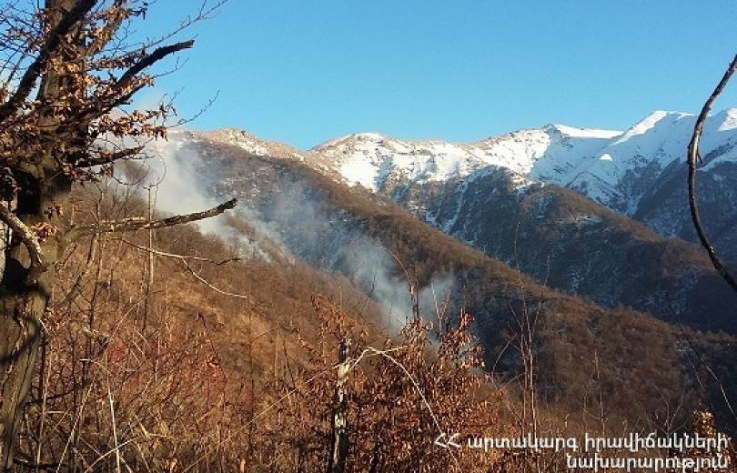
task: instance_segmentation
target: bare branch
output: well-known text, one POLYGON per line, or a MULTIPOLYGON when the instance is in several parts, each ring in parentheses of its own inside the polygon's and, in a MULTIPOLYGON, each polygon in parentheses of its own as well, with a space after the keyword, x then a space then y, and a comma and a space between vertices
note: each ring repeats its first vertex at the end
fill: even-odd
POLYGON ((121 88, 125 88, 137 74, 168 56, 182 50, 192 48, 194 45, 194 40, 190 40, 166 46, 159 47, 152 53, 145 56, 123 74, 116 84, 116 87, 121 88))
POLYGON ((216 266, 221 266, 231 262, 237 262, 242 259, 235 257, 217 261, 209 258, 193 255, 183 255, 166 252, 142 246, 134 243, 125 239, 122 239, 123 242, 137 249, 151 253, 155 255, 181 260, 190 260, 210 263, 216 266))
POLYGON ((112 163, 118 160, 131 158, 141 153, 145 148, 145 146, 138 146, 110 153, 97 157, 85 157, 76 162, 75 165, 79 167, 90 167, 112 163))
POLYGON ((203 284, 207 286, 212 290, 223 295, 246 300, 251 300, 250 296, 230 292, 222 290, 215 286, 197 273, 190 265, 185 258, 180 259, 180 260, 185 268, 199 281, 203 284))
POLYGON ((191 48, 194 44, 194 40, 190 40, 170 45, 159 47, 152 53, 143 57, 134 65, 124 73, 118 81, 114 84, 113 89, 120 92, 120 96, 108 104, 94 112, 108 112, 113 109, 128 103, 135 94, 146 87, 146 83, 132 84, 134 78, 145 69, 153 65, 166 57, 182 50, 191 48))
POLYGON ((707 251, 714 267, 721 276, 730 286, 737 293, 737 281, 729 272, 717 254, 704 229, 699 215, 695 185, 695 181, 697 169, 697 162, 701 162, 701 157, 699 151, 699 142, 703 129, 704 123, 713 104, 724 89, 732 76, 737 70, 737 54, 735 56, 715 89, 705 103, 696 121, 693 134, 688 147, 688 154, 687 159, 689 168, 688 177, 688 189, 690 210, 692 219, 701 244, 707 251))
POLYGON ((234 208, 237 202, 236 198, 228 201, 208 210, 189 214, 178 215, 158 220, 149 221, 148 219, 136 218, 131 218, 117 221, 101 222, 97 224, 82 226, 71 229, 68 235, 70 241, 83 236, 101 233, 112 233, 134 231, 144 229, 155 229, 174 226, 201 220, 219 215, 226 211, 234 208))
POLYGON ((62 45, 62 39, 95 6, 98 0, 78 0, 72 9, 67 12, 49 35, 48 39, 35 60, 27 69, 12 97, 6 102, 0 106, 0 124, 19 110, 32 91, 38 79, 43 72, 51 58, 62 45))
POLYGON ((194 270, 190 265, 188 260, 202 261, 219 266, 232 262, 239 261, 239 258, 232 258, 220 261, 216 261, 208 258, 175 254, 140 246, 126 240, 122 240, 127 244, 138 249, 157 255, 174 259, 180 261, 185 268, 200 282, 219 294, 246 300, 252 300, 249 296, 235 293, 223 290, 211 283, 194 270))
POLYGON ((154 39, 150 39, 142 42, 125 45, 132 50, 141 50, 154 47, 164 43, 174 37, 186 30, 198 22, 205 21, 213 18, 219 13, 222 6, 226 4, 229 0, 219 0, 213 6, 208 6, 209 0, 203 0, 196 14, 188 16, 182 19, 177 27, 163 35, 154 39))
POLYGON ((4 204, 0 202, 0 220, 6 224, 13 232, 19 236, 26 247, 30 256, 31 262, 28 271, 27 279, 29 283, 35 283, 40 275, 44 272, 47 266, 44 261, 42 248, 39 240, 33 230, 27 226, 4 204))

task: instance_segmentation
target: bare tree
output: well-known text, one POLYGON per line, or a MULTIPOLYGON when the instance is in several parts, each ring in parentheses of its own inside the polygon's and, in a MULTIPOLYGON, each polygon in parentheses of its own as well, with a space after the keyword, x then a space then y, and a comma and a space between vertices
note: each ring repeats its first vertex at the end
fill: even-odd
MULTIPOLYGON (((145 17, 149 2, 142 0, 16 0, 5 5, 0 13, 0 213, 0 220, 10 231, 11 236, 5 250, 5 266, 0 287, 0 444, 0 464, 5 471, 12 467, 14 442, 33 374, 44 317, 57 275, 56 265, 65 250, 75 239, 100 232, 116 232, 176 225, 214 216, 234 207, 234 199, 207 211, 159 220, 131 219, 90 226, 74 226, 67 216, 72 212, 70 194, 75 183, 93 180, 110 173, 115 161, 139 158, 147 141, 166 137, 168 121, 175 111, 169 104, 153 110, 125 110, 137 92, 154 84, 155 78, 150 68, 161 61, 193 46, 193 41, 168 43, 173 33, 146 42, 136 42, 128 34, 130 24, 145 17)), ((203 4, 195 15, 184 20, 175 33, 206 17, 220 6, 221 2, 214 5, 203 4)))
POLYGON ((689 144, 687 160, 689 168, 687 186, 688 184, 689 203, 692 220, 701 244, 707 251, 714 267, 720 275, 730 286, 733 290, 737 292, 737 280, 732 276, 718 256, 702 224, 698 208, 696 188, 695 183, 698 163, 702 161, 699 151, 699 143, 705 121, 713 104, 722 92, 737 69, 737 54, 732 61, 715 89, 705 103, 696 121, 693 134, 689 144))

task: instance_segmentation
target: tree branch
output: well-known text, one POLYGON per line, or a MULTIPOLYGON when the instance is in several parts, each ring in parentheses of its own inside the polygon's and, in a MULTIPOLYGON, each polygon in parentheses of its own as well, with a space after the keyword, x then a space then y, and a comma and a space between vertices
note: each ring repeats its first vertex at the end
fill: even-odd
POLYGON ((699 142, 703 129, 704 123, 713 104, 724 89, 732 76, 737 70, 737 55, 735 55, 720 82, 705 103, 696 121, 692 137, 688 147, 687 159, 689 168, 688 177, 688 189, 690 210, 693 223, 701 243, 708 253, 714 267, 721 276, 730 286, 737 293, 737 280, 730 274, 717 254, 704 229, 699 215, 695 183, 697 168, 697 162, 702 162, 699 150, 699 142))
POLYGON ((91 57, 103 51, 104 47, 110 42, 125 20, 129 18, 129 12, 121 8, 124 6, 126 0, 116 0, 110 8, 119 8, 118 13, 104 25, 101 33, 95 41, 89 45, 86 51, 86 56, 91 57))
POLYGON ((194 44, 194 40, 190 40, 166 46, 159 47, 152 53, 145 56, 141 59, 123 74, 116 84, 116 87, 122 89, 128 85, 136 75, 152 65, 170 55, 185 49, 193 48, 194 44))
POLYGON ((194 40, 191 40, 170 45, 159 47, 152 53, 143 57, 135 64, 123 74, 113 86, 114 90, 121 94, 109 103, 92 108, 91 112, 93 115, 102 113, 106 113, 115 108, 121 106, 130 101, 132 97, 146 86, 146 83, 130 85, 134 78, 142 71, 168 56, 182 50, 191 48, 194 44, 194 40))
POLYGON ((13 232, 19 236, 26 247, 30 256, 30 264, 27 277, 28 282, 32 284, 36 282, 38 278, 45 270, 47 266, 44 261, 43 252, 38 239, 34 231, 23 222, 4 204, 0 202, 0 220, 8 226, 13 232))
POLYGON ((141 153, 145 148, 145 146, 138 146, 122 150, 95 157, 87 156, 76 161, 75 164, 78 167, 90 167, 112 163, 118 160, 131 158, 141 153))
POLYGON ((201 261, 213 264, 217 266, 221 266, 230 262, 240 261, 240 258, 231 258, 220 261, 216 261, 208 258, 190 255, 189 256, 170 253, 150 248, 144 247, 123 239, 122 241, 135 248, 157 255, 174 259, 180 261, 185 268, 191 274, 200 282, 207 286, 214 291, 220 294, 246 300, 251 300, 250 296, 230 292, 223 290, 211 283, 191 267, 188 260, 192 260, 201 261))
POLYGON ((32 91, 38 79, 44 71, 51 58, 61 46, 63 38, 95 6, 98 0, 78 0, 72 9, 67 12, 51 32, 47 40, 35 60, 30 65, 23 76, 14 94, 4 103, 0 107, 0 124, 19 110, 32 91))
POLYGON ((181 260, 190 260, 210 263, 216 266, 222 266, 228 263, 241 261, 241 259, 237 257, 229 258, 218 261, 209 258, 193 255, 183 255, 166 252, 143 246, 134 243, 125 239, 122 239, 123 242, 134 248, 151 253, 155 255, 181 260))
POLYGON ((163 219, 150 221, 142 218, 132 218, 116 221, 101 222, 97 224, 83 226, 72 228, 67 234, 70 241, 83 236, 101 233, 112 233, 134 231, 144 229, 155 229, 179 225, 201 220, 219 215, 226 211, 234 208, 238 199, 232 199, 228 201, 208 210, 189 214, 177 215, 163 219))

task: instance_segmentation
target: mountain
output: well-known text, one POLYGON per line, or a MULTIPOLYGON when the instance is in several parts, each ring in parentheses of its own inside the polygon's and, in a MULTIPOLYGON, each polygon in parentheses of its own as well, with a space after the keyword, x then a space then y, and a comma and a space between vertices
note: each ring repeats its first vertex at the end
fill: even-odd
POLYGON ((301 152, 295 148, 283 143, 263 140, 251 134, 246 131, 233 128, 223 128, 223 129, 212 131, 198 132, 196 136, 200 139, 216 143, 236 146, 255 156, 268 156, 278 158, 289 158, 303 161, 305 158, 301 152))
MULTIPOLYGON (((171 194, 175 197, 163 200, 173 205, 196 192, 204 202, 216 202, 236 195, 240 203, 235 216, 219 220, 213 229, 244 251, 281 265, 304 264, 352 283, 381 310, 385 327, 396 330, 411 312, 408 281, 418 296, 424 316, 438 325, 452 321, 462 306, 475 317, 475 329, 486 355, 487 368, 502 379, 512 379, 522 370, 520 356, 510 345, 520 335, 521 317, 528 317, 536 325, 535 348, 539 361, 540 398, 545 402, 579 412, 586 409, 585 403, 602 392, 611 394, 607 410, 611 418, 652 426, 664 407, 682 399, 691 407, 699 402, 694 394, 693 352, 680 341, 681 329, 642 312, 625 307, 608 308, 581 297, 546 288, 510 266, 420 221, 383 194, 348 185, 328 176, 328 157, 319 172, 313 155, 287 153, 283 158, 249 150, 240 143, 202 132, 179 131, 171 134, 169 142, 155 145, 166 160, 167 178, 174 177, 174 188, 160 187, 159 195, 171 194), (451 307, 444 313, 438 308, 446 297, 451 307), (189 176, 192 181, 177 189, 176 182, 189 176), (600 380, 592 384, 595 371, 600 380)), ((725 335, 719 338, 687 329, 693 344, 706 359, 726 359, 734 339, 725 335)), ((357 302, 351 309, 360 318, 364 305, 357 302)), ((732 390, 729 367, 722 378, 729 381, 725 389, 732 390)), ((608 218, 632 222, 609 211, 608 218)), ((598 205, 579 197, 587 205, 598 205)))
MULTIPOLYGON (((504 170, 520 192, 533 183, 555 184, 575 191, 622 214, 635 218, 662 235, 696 241, 687 210, 685 191, 685 153, 696 116, 678 112, 656 111, 624 132, 577 128, 561 125, 548 125, 539 129, 517 131, 471 144, 456 144, 438 140, 424 141, 399 140, 373 133, 356 134, 329 141, 312 149, 306 156, 318 167, 353 185, 358 184, 391 197, 413 211, 423 206, 405 198, 412 188, 421 185, 459 181, 471 182, 497 170, 504 170)), ((705 162, 699 174, 701 201, 707 228, 712 232, 715 244, 728 259, 737 259, 737 247, 732 229, 737 221, 735 186, 737 182, 737 109, 729 109, 708 117, 700 147, 705 162)), ((451 217, 437 224, 447 230, 453 221, 451 217)), ((432 224, 439 216, 429 212, 423 217, 432 224)))
MULTIPOLYGON (((391 198, 422 220, 557 289, 588 296, 598 303, 612 307, 622 304, 703 329, 737 331, 734 315, 735 296, 719 279, 701 249, 682 240, 694 241, 686 198, 684 153, 695 117, 680 113, 656 112, 625 132, 573 128, 552 124, 537 130, 525 130, 471 144, 454 144, 437 140, 417 142, 398 140, 371 133, 352 135, 325 143, 307 153, 307 163, 338 180, 391 198)), ((720 251, 729 258, 737 256, 732 229, 737 217, 735 150, 737 145, 737 109, 714 114, 707 122, 702 150, 706 162, 699 177, 702 213, 720 251)))

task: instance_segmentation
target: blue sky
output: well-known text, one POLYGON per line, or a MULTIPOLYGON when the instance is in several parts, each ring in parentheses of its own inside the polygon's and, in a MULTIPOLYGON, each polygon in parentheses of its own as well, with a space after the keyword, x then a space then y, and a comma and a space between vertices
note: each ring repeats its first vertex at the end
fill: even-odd
MULTIPOLYGON (((624 129, 656 109, 697 112, 737 50, 737 3, 733 0, 600 0, 499 1, 483 0, 230 0, 217 17, 195 26, 181 37, 195 36, 197 43, 180 72, 160 80, 156 88, 138 99, 144 104, 165 92, 181 91, 177 104, 182 115, 192 115, 219 91, 218 101, 190 126, 199 129, 241 127, 262 138, 283 141, 304 149, 334 137, 360 131, 374 131, 406 139, 440 138, 456 141, 473 141, 521 128, 535 128, 551 122, 586 127, 624 129)), ((175 24, 179 18, 197 9, 201 0, 157 0, 145 22, 139 25, 140 34, 152 36, 175 24)), ((737 106, 737 82, 732 83, 717 105, 718 109, 737 106)))

